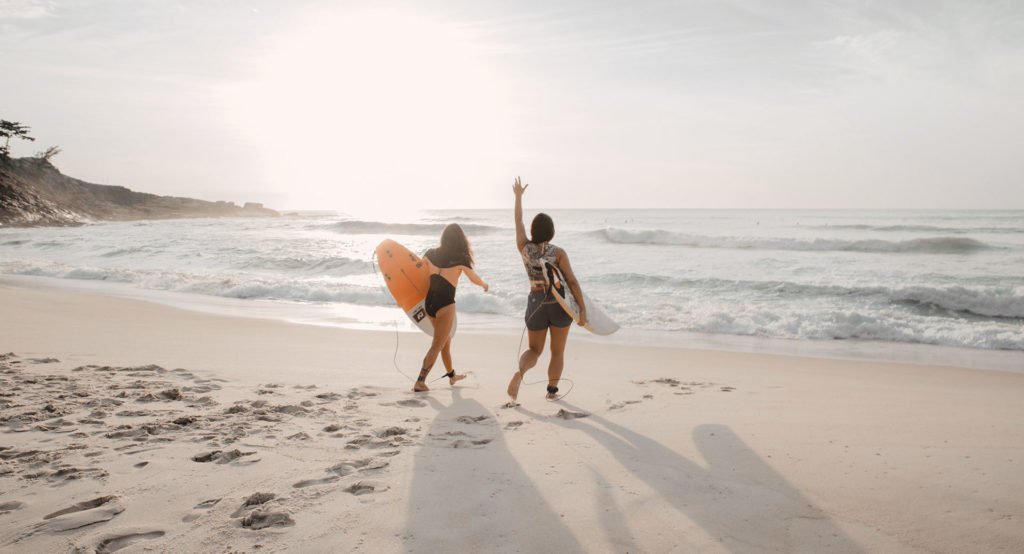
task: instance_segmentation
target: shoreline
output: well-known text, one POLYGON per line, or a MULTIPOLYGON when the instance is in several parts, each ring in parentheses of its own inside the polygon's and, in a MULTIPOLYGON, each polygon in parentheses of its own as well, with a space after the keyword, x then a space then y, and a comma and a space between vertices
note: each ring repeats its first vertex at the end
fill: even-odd
MULTIPOLYGON (((396 335, 202 313, 136 300, 77 292, 15 287, 0 280, 0 337, 0 377, 6 396, 0 397, 0 546, 39 551, 93 551, 106 541, 171 552, 204 550, 428 552, 440 549, 513 551, 752 551, 907 552, 1018 551, 1024 547, 1024 480, 1020 479, 1024 453, 1024 374, 964 368, 569 341, 565 376, 572 381, 568 396, 556 402, 543 401, 545 357, 527 376, 518 408, 503 408, 517 336, 466 333, 453 346, 457 370, 472 373, 458 388, 435 382, 429 394, 410 393, 411 383, 391 367, 396 335)), ((411 376, 427 346, 426 335, 401 334, 396 364, 411 376)))
MULTIPOLYGON (((588 343, 630 347, 742 353, 792 357, 925 365, 941 365, 969 369, 1024 373, 1024 351, 975 349, 942 345, 859 340, 812 340, 668 331, 661 332, 626 328, 611 336, 599 337, 573 327, 572 340, 588 343)), ((257 299, 243 299, 168 291, 143 289, 120 283, 39 276, 0 274, 0 285, 29 290, 45 290, 125 299, 198 313, 245 319, 257 319, 352 331, 394 334, 396 330, 403 336, 415 337, 420 334, 395 307, 302 303, 257 299), (360 312, 367 321, 339 315, 342 310, 360 312)), ((518 336, 522 328, 505 328, 505 317, 486 314, 459 314, 465 322, 460 330, 461 334, 500 337, 518 336), (483 326, 473 327, 476 322, 484 322, 483 326)))

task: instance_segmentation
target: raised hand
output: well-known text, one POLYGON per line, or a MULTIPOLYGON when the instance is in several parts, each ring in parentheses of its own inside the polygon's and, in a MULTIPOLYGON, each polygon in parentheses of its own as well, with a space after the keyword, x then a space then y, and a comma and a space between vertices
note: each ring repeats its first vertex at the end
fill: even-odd
POLYGON ((521 182, 520 177, 517 176, 513 186, 513 190, 516 196, 521 196, 529 185, 523 185, 521 182))

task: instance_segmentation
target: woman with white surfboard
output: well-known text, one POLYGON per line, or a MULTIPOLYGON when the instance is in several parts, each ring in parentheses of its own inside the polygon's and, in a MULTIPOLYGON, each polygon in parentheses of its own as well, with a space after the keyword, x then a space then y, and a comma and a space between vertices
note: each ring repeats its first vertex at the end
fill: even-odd
POLYGON ((452 223, 446 226, 443 231, 438 246, 427 251, 423 257, 430 275, 429 284, 424 306, 426 313, 433 325, 433 341, 424 358, 422 368, 413 389, 417 392, 430 391, 425 380, 440 354, 445 366, 449 371, 445 375, 452 385, 465 378, 466 374, 456 374, 452 368, 451 345, 451 330, 455 320, 455 293, 459 279, 464 274, 475 284, 487 291, 489 287, 473 269, 473 254, 469 241, 460 225, 452 223))
POLYGON ((551 338, 548 373, 547 398, 555 400, 564 366, 564 354, 569 332, 573 319, 554 298, 551 292, 552 276, 546 274, 548 265, 553 266, 559 270, 578 304, 577 323, 584 327, 587 323, 586 302, 565 251, 550 242, 554 235, 554 225, 551 217, 543 213, 537 214, 532 221, 529 239, 526 234, 522 218, 522 196, 528 186, 522 184, 518 176, 513 186, 515 205, 516 244, 530 281, 530 291, 525 315, 529 338, 528 347, 519 357, 519 367, 508 385, 507 392, 513 403, 515 402, 526 371, 535 366, 543 350, 549 333, 551 338))

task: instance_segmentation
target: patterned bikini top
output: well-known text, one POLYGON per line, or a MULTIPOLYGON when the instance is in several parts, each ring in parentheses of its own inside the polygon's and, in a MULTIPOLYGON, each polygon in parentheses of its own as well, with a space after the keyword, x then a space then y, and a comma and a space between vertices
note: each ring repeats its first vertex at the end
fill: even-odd
POLYGON ((557 257, 558 247, 549 243, 536 244, 529 241, 522 249, 521 254, 526 271, 530 280, 531 284, 545 284, 544 269, 544 262, 546 261, 557 266, 557 257))

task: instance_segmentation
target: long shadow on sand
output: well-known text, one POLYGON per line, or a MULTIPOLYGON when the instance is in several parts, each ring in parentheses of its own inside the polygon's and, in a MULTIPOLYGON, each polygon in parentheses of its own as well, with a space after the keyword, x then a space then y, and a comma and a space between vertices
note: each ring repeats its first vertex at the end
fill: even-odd
POLYGON ((477 401, 463 398, 457 388, 452 390, 450 403, 446 405, 436 398, 440 391, 423 396, 437 412, 415 457, 407 520, 406 546, 409 552, 481 552, 504 551, 537 552, 582 552, 583 547, 542 496, 510 452, 492 412, 477 401))
MULTIPOLYGON (((520 407, 519 412, 586 434, 612 454, 621 464, 658 494, 681 514, 685 515, 723 548, 731 552, 794 551, 817 552, 863 552, 861 548, 803 495, 770 466, 727 426, 716 424, 700 425, 693 430, 692 436, 708 467, 702 466, 682 456, 654 440, 597 415, 568 420, 540 415, 520 407)), ((688 539, 685 525, 675 527, 678 548, 689 550, 707 540, 699 537, 688 539)), ((563 402, 564 408, 579 412, 587 411, 563 402)), ((626 530, 629 526, 622 522, 616 526, 626 530)))

